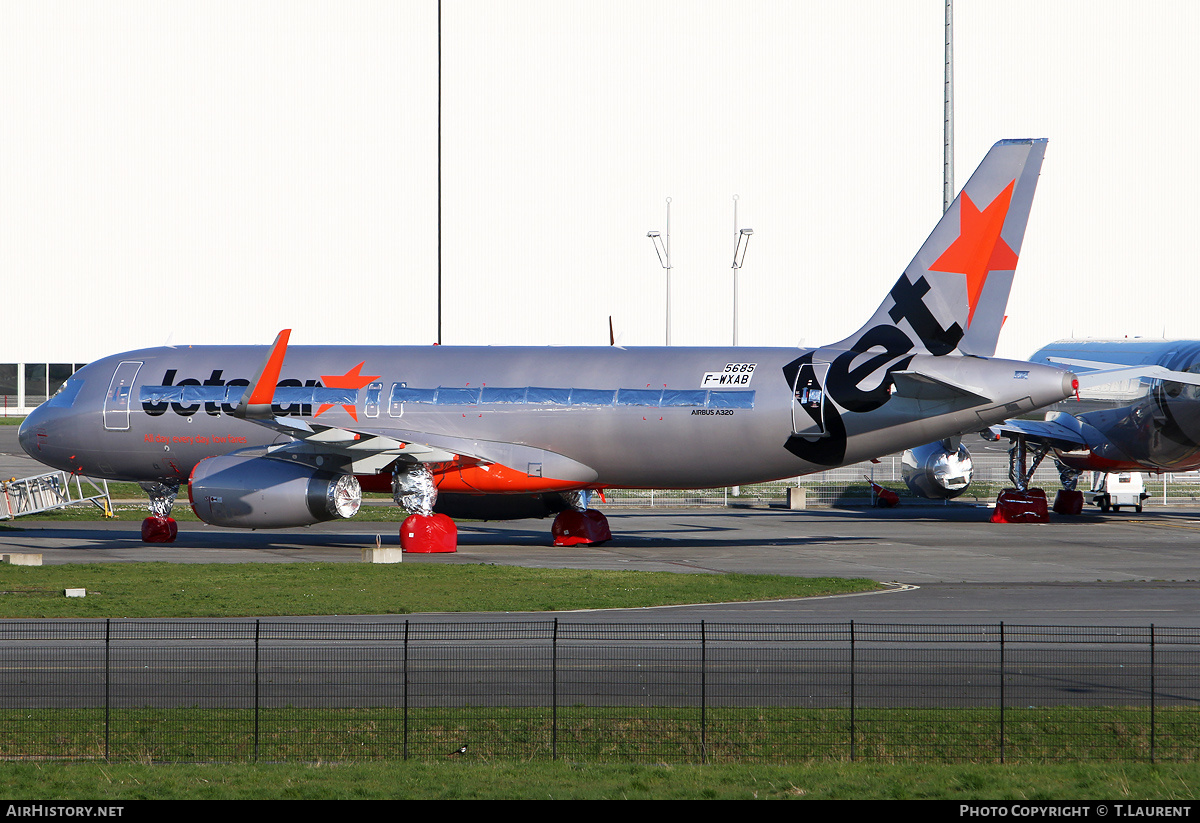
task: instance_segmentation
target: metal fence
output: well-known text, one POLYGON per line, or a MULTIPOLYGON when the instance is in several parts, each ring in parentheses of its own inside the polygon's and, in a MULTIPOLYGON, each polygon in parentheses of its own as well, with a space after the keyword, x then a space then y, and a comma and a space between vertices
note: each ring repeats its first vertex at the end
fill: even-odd
MULTIPOLYGON (((798 487, 806 490, 807 505, 818 507, 872 505, 871 480, 896 492, 905 500, 928 505, 934 502, 915 496, 903 482, 900 453, 882 458, 876 463, 866 462, 776 482, 729 488, 684 490, 606 490, 603 503, 616 507, 658 507, 752 505, 786 505, 788 487, 798 487)), ((972 454, 974 473, 972 482, 965 492, 952 503, 994 503, 998 492, 1012 485, 1008 478, 1009 463, 1006 452, 977 452, 972 454)), ((1145 504, 1180 505, 1200 504, 1200 471, 1145 475, 1146 490, 1150 495, 1145 504)), ((1045 489, 1050 500, 1062 485, 1052 459, 1046 458, 1035 473, 1031 485, 1045 489)), ((1085 475, 1080 482, 1080 489, 1087 487, 1091 477, 1085 475)))
POLYGON ((894 761, 1196 761, 1200 754, 1200 629, 959 625, 653 623, 601 624, 552 620, 486 623, 336 623, 105 621, 0 621, 0 758, 133 761, 149 762, 461 759, 687 762, 792 762, 815 759, 894 761))

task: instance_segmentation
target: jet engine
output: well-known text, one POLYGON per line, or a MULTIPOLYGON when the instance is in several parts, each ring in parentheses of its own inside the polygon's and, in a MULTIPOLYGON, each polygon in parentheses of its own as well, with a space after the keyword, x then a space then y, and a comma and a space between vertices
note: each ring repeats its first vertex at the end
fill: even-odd
POLYGON ((206 523, 219 526, 256 529, 296 527, 353 516, 359 509, 362 497, 360 484, 355 476, 334 473, 307 465, 273 458, 235 454, 208 458, 199 462, 193 470, 188 486, 189 500, 196 515, 206 523))
POLYGON ((969 451, 964 445, 959 444, 956 450, 949 449, 946 441, 940 441, 904 451, 902 461, 902 476, 907 486, 913 493, 928 499, 953 499, 965 491, 972 479, 973 466, 969 451))

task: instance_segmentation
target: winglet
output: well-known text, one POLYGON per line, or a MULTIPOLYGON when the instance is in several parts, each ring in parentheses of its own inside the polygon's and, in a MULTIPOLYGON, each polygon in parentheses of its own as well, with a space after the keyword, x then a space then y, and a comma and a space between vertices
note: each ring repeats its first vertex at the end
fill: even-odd
POLYGON ((281 368, 285 357, 291 329, 285 329, 280 332, 275 341, 268 356, 247 388, 234 412, 234 416, 244 419, 268 419, 273 417, 272 403, 281 368))

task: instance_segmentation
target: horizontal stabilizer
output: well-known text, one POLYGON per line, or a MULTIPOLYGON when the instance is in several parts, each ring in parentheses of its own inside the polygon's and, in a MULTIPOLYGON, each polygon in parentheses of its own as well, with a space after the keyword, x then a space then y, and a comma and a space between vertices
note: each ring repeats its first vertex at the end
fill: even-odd
POLYGON ((990 398, 933 376, 915 371, 900 371, 892 373, 897 395, 913 399, 929 401, 963 401, 973 405, 990 402, 990 398))

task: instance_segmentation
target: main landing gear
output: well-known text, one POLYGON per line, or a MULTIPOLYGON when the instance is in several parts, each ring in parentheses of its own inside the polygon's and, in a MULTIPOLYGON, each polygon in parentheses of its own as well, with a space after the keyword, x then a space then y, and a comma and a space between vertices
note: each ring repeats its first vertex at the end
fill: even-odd
MULTIPOLYGON (((990 521, 998 523, 1010 523, 1019 522, 1044 523, 1049 521, 1046 495, 1043 489, 1029 488, 1029 484, 1038 466, 1051 450, 1051 446, 1046 443, 1029 444, 1024 436, 1016 436, 1009 451, 1009 477, 1014 487, 1001 491, 990 521)), ((1076 489, 1079 473, 1055 460, 1064 488, 1057 493, 1052 510, 1060 514, 1078 514, 1082 513, 1083 495, 1076 489)))
POLYGON ((432 512, 437 496, 437 489, 431 471, 421 463, 404 467, 397 465, 393 472, 393 499, 397 505, 413 513, 403 521, 400 530, 400 539, 402 550, 407 553, 436 553, 455 552, 457 548, 457 529, 452 519, 443 514, 432 512))
POLYGON ((1079 515, 1083 512, 1084 498, 1083 492, 1076 489, 1082 473, 1066 466, 1060 461, 1055 461, 1063 488, 1057 493, 1053 507, 1053 511, 1060 514, 1069 515, 1079 515))
POLYGON ((142 482, 138 483, 149 496, 149 507, 151 515, 143 520, 141 531, 143 543, 170 543, 175 541, 178 531, 176 521, 170 516, 179 488, 179 481, 153 482, 142 482))
POLYGON ((555 546, 598 545, 612 539, 612 535, 606 517, 599 511, 588 508, 588 491, 578 491, 561 494, 570 507, 556 515, 552 528, 555 546))
MULTIPOLYGON (((400 539, 402 550, 407 553, 444 553, 457 551, 457 529, 452 519, 444 514, 434 512, 438 491, 433 474, 422 464, 396 466, 393 472, 393 499, 397 505, 413 513, 405 519, 400 529, 400 539)), ((586 491, 558 493, 564 507, 556 516, 551 529, 555 546, 596 545, 613 539, 605 514, 587 507, 588 495, 586 491)))
POLYGON ((1029 483, 1036 469, 1051 448, 1046 444, 1039 444, 1033 447, 1032 464, 1030 464, 1030 450, 1025 437, 1017 436, 1009 451, 1009 477, 1014 487, 1001 491, 991 518, 993 523, 1048 523, 1048 510, 1044 489, 1029 489, 1029 483))

